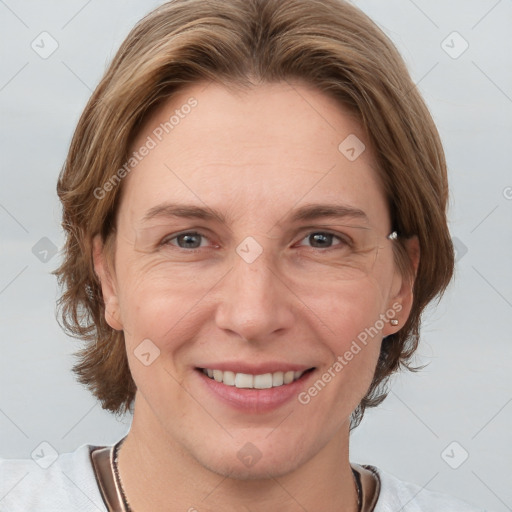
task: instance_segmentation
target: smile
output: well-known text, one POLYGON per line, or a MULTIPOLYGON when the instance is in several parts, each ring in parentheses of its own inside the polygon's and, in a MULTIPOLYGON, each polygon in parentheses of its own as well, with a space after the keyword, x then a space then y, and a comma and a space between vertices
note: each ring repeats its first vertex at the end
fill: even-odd
POLYGON ((201 369, 201 371, 211 379, 232 387, 248 389, 268 389, 287 385, 301 378, 304 373, 314 370, 313 368, 303 371, 288 371, 284 372, 280 371, 256 375, 243 373, 236 373, 232 371, 224 371, 217 369, 201 369))

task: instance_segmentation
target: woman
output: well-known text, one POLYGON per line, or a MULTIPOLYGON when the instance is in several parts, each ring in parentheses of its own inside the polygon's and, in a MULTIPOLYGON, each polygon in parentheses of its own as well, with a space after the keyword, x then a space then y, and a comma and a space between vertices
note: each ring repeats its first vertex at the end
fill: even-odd
POLYGON ((453 274, 453 251, 446 222, 447 185, 446 166, 437 131, 397 52, 380 30, 356 8, 339 0, 177 0, 165 4, 144 18, 127 37, 89 102, 79 122, 58 185, 67 237, 64 262, 56 272, 64 289, 61 301, 64 324, 70 333, 88 341, 74 370, 108 411, 134 411, 130 433, 112 447, 84 446, 16 484, 27 467, 23 462, 3 461, 2 476, 17 485, 0 504, 0 510, 264 511, 473 511, 467 503, 402 482, 375 467, 349 462, 349 432, 359 424, 366 408, 378 405, 386 396, 385 383, 400 366, 406 366, 417 347, 420 316, 427 304, 444 291, 453 274))

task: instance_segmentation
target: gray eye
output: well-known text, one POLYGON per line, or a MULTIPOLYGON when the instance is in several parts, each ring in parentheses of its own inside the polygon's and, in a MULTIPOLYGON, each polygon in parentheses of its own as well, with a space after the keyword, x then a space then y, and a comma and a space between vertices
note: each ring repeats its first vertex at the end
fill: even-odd
POLYGON ((334 235, 329 233, 318 232, 316 233, 312 233, 306 237, 312 247, 319 248, 329 247, 333 245, 334 238, 338 238, 334 235))
POLYGON ((202 235, 195 233, 187 233, 179 235, 174 239, 177 241, 177 244, 180 248, 191 249, 197 248, 201 246, 202 235))

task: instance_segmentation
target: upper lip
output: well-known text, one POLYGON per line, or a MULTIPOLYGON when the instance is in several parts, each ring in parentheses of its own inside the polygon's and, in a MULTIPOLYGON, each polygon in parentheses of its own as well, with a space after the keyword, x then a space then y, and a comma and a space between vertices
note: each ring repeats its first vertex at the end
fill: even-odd
POLYGON ((231 371, 235 373, 240 373, 256 375, 279 372, 296 371, 305 371, 314 367, 312 366, 279 362, 267 362, 256 364, 251 364, 242 361, 224 362, 218 362, 206 363, 198 366, 198 368, 226 371, 231 371))

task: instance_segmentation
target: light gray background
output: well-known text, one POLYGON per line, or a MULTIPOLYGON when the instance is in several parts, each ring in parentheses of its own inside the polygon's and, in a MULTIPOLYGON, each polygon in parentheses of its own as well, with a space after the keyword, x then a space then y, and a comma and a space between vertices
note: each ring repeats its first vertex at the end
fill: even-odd
MULTIPOLYGON (((375 464, 402 479, 413 481, 430 489, 447 492, 497 512, 512 511, 512 345, 511 341, 512 281, 512 0, 362 0, 354 2, 369 14, 398 45, 437 122, 445 146, 450 172, 451 194, 450 225, 458 249, 457 276, 439 306, 425 316, 417 362, 430 364, 419 374, 404 374, 395 379, 390 397, 376 410, 368 413, 362 425, 352 434, 352 461, 375 464), (457 58, 465 43, 451 32, 457 31, 470 47, 457 58), (462 460, 465 449, 470 457, 457 469, 450 468, 462 460), (460 444, 443 452, 453 440, 460 444)), ((26 458, 42 440, 50 443, 60 452, 71 451, 81 444, 113 443, 128 430, 130 418, 117 419, 103 411, 85 389, 76 384, 70 371, 77 342, 64 336, 55 320, 56 280, 49 272, 58 266, 58 254, 43 263, 31 250, 44 236, 61 248, 60 207, 54 188, 75 124, 87 100, 123 38, 140 17, 161 2, 147 0, 83 1, 0 0, 0 107, 1 111, 0 266, 0 457, 26 458), (43 30, 58 42, 58 49, 45 60, 30 47, 43 30)))

